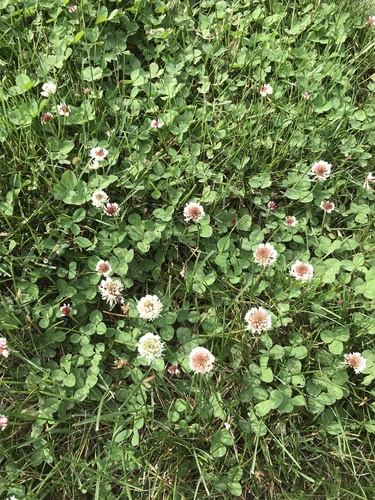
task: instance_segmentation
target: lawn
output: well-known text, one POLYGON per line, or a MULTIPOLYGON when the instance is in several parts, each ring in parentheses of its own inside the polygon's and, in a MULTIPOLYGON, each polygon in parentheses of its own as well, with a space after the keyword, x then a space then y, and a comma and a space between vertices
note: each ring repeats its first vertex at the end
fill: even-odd
POLYGON ((365 500, 375 498, 375 252, 374 227, 375 161, 375 3, 345 0, 110 0, 69 3, 65 0, 0 0, 0 189, 0 373, 0 500, 193 500, 197 499, 292 500, 365 500))

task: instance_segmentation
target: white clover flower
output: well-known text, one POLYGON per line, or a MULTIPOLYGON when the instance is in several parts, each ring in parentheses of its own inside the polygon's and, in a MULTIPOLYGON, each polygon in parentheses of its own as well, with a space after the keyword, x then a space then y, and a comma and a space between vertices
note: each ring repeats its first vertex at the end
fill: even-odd
POLYGON ((104 160, 108 154, 108 150, 104 148, 99 147, 95 147, 90 150, 90 157, 99 162, 104 160))
POLYGON ((173 364, 169 366, 167 371, 168 371, 169 374, 173 376, 178 376, 180 373, 180 371, 177 364, 173 364))
POLYGON ((254 333, 260 334, 264 331, 269 330, 272 326, 272 322, 270 313, 265 309, 261 307, 257 308, 253 307, 247 312, 245 316, 245 320, 247 323, 247 329, 254 333))
POLYGON ((261 90, 260 89, 260 94, 264 97, 273 93, 273 89, 271 85, 267 84, 264 84, 261 90))
POLYGON ((374 16, 369 16, 369 19, 367 21, 368 26, 374 26, 375 24, 375 16, 373 15, 374 16))
POLYGON ((324 201, 320 204, 320 208, 322 208, 325 212, 330 213, 335 209, 335 204, 332 202, 328 201, 324 201))
POLYGON ((0 355, 4 356, 4 357, 8 358, 9 355, 9 351, 7 345, 7 340, 4 338, 0 338, 0 355))
POLYGON ((156 335, 152 333, 147 333, 140 338, 137 344, 138 351, 140 356, 146 358, 150 366, 152 361, 158 358, 162 357, 162 351, 165 349, 164 344, 161 340, 160 336, 156 335))
POLYGON ((353 371, 357 374, 361 372, 365 369, 366 365, 366 359, 358 352, 348 354, 344 355, 345 360, 345 364, 347 364, 355 370, 353 371))
POLYGON ((293 227, 297 225, 298 221, 295 216, 290 216, 285 218, 284 224, 289 227, 293 227))
POLYGON ((92 160, 89 164, 88 166, 89 170, 97 170, 100 166, 100 164, 98 160, 92 160))
POLYGON ((296 280, 303 281, 303 282, 311 280, 313 277, 314 270, 312 265, 309 263, 304 263, 301 261, 297 260, 296 263, 291 266, 290 275, 293 276, 296 280))
POLYGON ((274 246, 269 243, 264 244, 260 244, 257 250, 253 254, 254 259, 257 264, 266 267, 273 265, 276 261, 278 253, 274 246))
POLYGON ((371 172, 367 174, 365 181, 363 185, 363 188, 370 190, 373 189, 370 185, 370 183, 374 183, 375 181, 375 177, 371 172))
POLYGON ((309 173, 309 175, 314 175, 313 180, 323 180, 328 179, 331 173, 332 165, 322 160, 319 160, 319 161, 313 164, 309 173))
POLYGON ((1 415, 0 418, 0 427, 1 431, 5 430, 8 424, 8 419, 5 415, 1 415))
POLYGON ((71 5, 69 8, 69 13, 74 13, 76 12, 78 8, 77 5, 71 5))
POLYGON ((103 300, 106 300, 109 305, 112 306, 118 302, 122 300, 122 292, 124 288, 121 282, 117 280, 112 280, 109 276, 104 280, 102 281, 98 288, 103 300))
POLYGON ((67 116, 67 118, 70 114, 71 110, 70 106, 69 106, 64 103, 59 103, 61 104, 57 105, 57 108, 59 115, 63 116, 67 116))
POLYGON ((104 208, 104 213, 109 216, 112 217, 118 216, 120 213, 121 207, 115 202, 111 203, 107 203, 105 207, 104 208))
POLYGON ((111 272, 112 271, 112 267, 109 262, 104 260, 100 259, 97 264, 95 271, 99 274, 107 277, 111 272))
POLYGON ((60 308, 60 312, 61 316, 69 316, 71 313, 72 309, 70 304, 64 303, 60 308))
POLYGON ((101 208, 105 206, 105 205, 109 200, 108 194, 104 192, 106 191, 95 191, 92 196, 92 202, 93 206, 97 208, 101 208))
POLYGON ((158 119, 158 120, 155 119, 151 121, 151 123, 150 127, 155 129, 159 129, 163 127, 164 123, 163 121, 158 119))
POLYGON ((304 99, 308 100, 310 96, 311 95, 307 92, 304 92, 301 94, 304 99))
POLYGON ((209 350, 203 347, 196 347, 190 352, 189 359, 190 369, 196 373, 207 373, 212 371, 214 362, 215 362, 215 358, 209 350))
POLYGON ((271 210, 275 210, 277 208, 277 204, 276 202, 271 200, 267 204, 268 209, 271 210))
POLYGON ((53 118, 53 117, 52 113, 48 112, 41 114, 41 118, 42 124, 46 124, 50 122, 53 118))
POLYGON ((162 310, 163 306, 159 298, 155 295, 147 295, 141 298, 137 306, 137 309, 140 317, 144 319, 148 319, 150 321, 157 319, 159 317, 162 310))
POLYGON ((42 88, 41 95, 45 97, 48 97, 55 94, 57 89, 57 88, 55 84, 51 82, 47 82, 43 84, 42 88))
POLYGON ((205 212, 201 204, 193 202, 189 202, 185 207, 183 213, 186 222, 189 222, 191 219, 193 222, 197 222, 203 218, 205 214, 205 212))

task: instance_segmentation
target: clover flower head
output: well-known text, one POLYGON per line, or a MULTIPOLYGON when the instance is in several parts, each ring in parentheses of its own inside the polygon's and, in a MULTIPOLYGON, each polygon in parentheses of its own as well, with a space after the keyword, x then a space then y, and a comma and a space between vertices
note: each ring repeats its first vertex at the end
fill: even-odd
POLYGON ((104 300, 111 306, 121 301, 122 297, 122 291, 124 290, 124 286, 122 284, 119 280, 113 280, 107 276, 106 279, 101 282, 98 288, 103 300, 104 300))
POLYGON ((290 271, 290 275, 294 277, 297 280, 304 282, 311 280, 313 277, 314 270, 312 265, 309 263, 305 263, 299 260, 297 260, 291 267, 290 271))
POLYGON ((361 372, 365 369, 366 365, 366 359, 358 352, 348 354, 344 355, 345 360, 345 364, 347 364, 355 370, 353 371, 357 374, 361 372))
POLYGON ((50 122, 53 118, 53 117, 52 113, 48 112, 41 114, 41 118, 42 124, 46 124, 50 122))
POLYGON ((256 251, 253 253, 254 261, 259 265, 265 267, 269 267, 275 263, 277 258, 278 253, 274 246, 269 243, 264 244, 260 244, 256 251))
POLYGON ((70 304, 64 303, 60 308, 60 312, 61 316, 69 316, 71 313, 72 309, 70 304))
POLYGON ((6 428, 8 424, 8 419, 5 415, 1 415, 0 418, 0 427, 1 431, 4 431, 6 428))
POLYGON ((271 202, 270 200, 267 204, 267 206, 269 210, 273 210, 277 208, 277 204, 276 202, 271 200, 271 202))
POLYGON ((164 123, 162 120, 157 119, 153 119, 151 122, 151 123, 150 127, 155 129, 159 129, 163 127, 164 123))
POLYGON ((180 371, 177 364, 171 364, 168 368, 167 370, 170 375, 174 376, 178 376, 180 373, 180 371))
POLYGON ((245 320, 247 323, 247 327, 246 329, 251 331, 252 333, 259 334, 265 331, 270 329, 272 326, 272 322, 270 313, 265 309, 261 307, 257 308, 253 307, 247 312, 245 316, 245 320))
POLYGON ((375 24, 375 15, 371 15, 373 16, 369 16, 369 19, 367 21, 368 26, 374 26, 375 24))
POLYGON ((298 221, 295 216, 289 216, 285 218, 284 224, 289 227, 293 227, 297 225, 298 221))
POLYGON ((43 84, 42 88, 41 95, 45 97, 48 97, 55 94, 57 89, 56 85, 52 82, 47 82, 43 84))
POLYGON ((99 147, 95 147, 90 149, 90 157, 99 162, 104 160, 108 154, 108 150, 104 148, 99 147))
POLYGON ((101 208, 105 206, 105 204, 110 200, 106 192, 105 194, 105 191, 98 190, 100 191, 95 191, 92 196, 92 202, 93 206, 97 208, 101 208))
POLYGON ((375 177, 371 172, 367 174, 365 181, 363 185, 363 188, 370 190, 373 189, 370 185, 370 183, 374 183, 375 181, 375 177))
POLYGON ((322 201, 320 205, 320 209, 321 207, 325 212, 330 213, 335 209, 335 205, 333 202, 326 200, 328 201, 322 201))
POLYGON ((186 205, 183 212, 183 214, 186 222, 193 221, 193 222, 197 222, 203 218, 205 214, 205 212, 201 204, 195 202, 191 202, 187 204, 186 205))
POLYGON ((59 115, 63 116, 67 116, 67 118, 70 114, 71 110, 70 106, 69 106, 64 103, 59 103, 61 104, 57 105, 57 108, 59 115))
POLYGON ((118 216, 120 213, 121 207, 117 204, 119 203, 112 202, 114 203, 107 203, 105 207, 104 208, 104 213, 109 216, 112 217, 118 216))
POLYGON ((162 353, 165 348, 164 344, 161 340, 160 336, 152 333, 147 333, 141 337, 138 342, 137 346, 140 357, 145 357, 149 365, 150 365, 152 361, 158 358, 162 357, 162 353))
POLYGON ((4 338, 0 338, 0 355, 4 356, 4 357, 8 358, 9 355, 9 351, 7 345, 7 340, 4 338))
POLYGON ((147 295, 142 297, 137 305, 137 309, 140 317, 144 319, 148 319, 150 322, 158 318, 163 308, 163 306, 159 298, 155 295, 147 295))
POLYGON ((324 180, 328 179, 331 173, 332 165, 325 161, 322 160, 318 160, 320 161, 314 163, 311 168, 309 175, 314 175, 313 180, 324 180))
POLYGON ((112 267, 109 262, 102 259, 100 259, 97 264, 95 269, 98 274, 102 275, 107 277, 111 272, 112 271, 112 267))
POLYGON ((261 90, 260 89, 260 94, 264 97, 273 93, 273 89, 271 85, 267 84, 264 84, 261 90))
POLYGON ((100 164, 98 160, 94 159, 89 163, 88 168, 90 170, 97 170, 100 166, 100 164))
POLYGON ((190 369, 196 373, 207 373, 212 371, 214 362, 215 362, 215 358, 209 350, 203 347, 196 347, 190 352, 189 359, 190 369))

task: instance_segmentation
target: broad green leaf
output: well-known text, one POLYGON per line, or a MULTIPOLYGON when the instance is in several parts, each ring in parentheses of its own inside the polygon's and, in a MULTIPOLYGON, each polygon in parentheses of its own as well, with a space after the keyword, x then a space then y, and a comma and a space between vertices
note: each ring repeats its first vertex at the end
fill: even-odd
POLYGON ((83 80, 90 82, 92 81, 99 80, 102 78, 103 74, 103 70, 99 67, 91 68, 93 67, 86 67, 82 72, 82 76, 83 80))
POLYGON ((95 24, 97 25, 106 21, 108 17, 108 10, 105 6, 101 6, 98 11, 96 22, 95 24))

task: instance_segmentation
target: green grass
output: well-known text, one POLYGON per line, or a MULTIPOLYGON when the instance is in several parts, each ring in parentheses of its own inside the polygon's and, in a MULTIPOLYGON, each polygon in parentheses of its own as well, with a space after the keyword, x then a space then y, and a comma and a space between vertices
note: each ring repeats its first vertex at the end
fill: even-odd
POLYGON ((375 335, 374 183, 368 173, 374 172, 375 28, 366 22, 375 12, 372 3, 325 0, 235 1, 83 1, 73 13, 63 0, 0 1, 0 70, 2 84, 0 88, 0 275, 0 336, 8 341, 9 357, 0 359, 1 389, 0 413, 10 420, 0 439, 0 499, 58 500, 243 498, 272 500, 367 499, 375 497, 374 419, 375 335), (111 262, 111 277, 122 282, 125 312, 119 303, 110 308, 97 290, 103 278, 95 271, 99 258, 111 262), (147 331, 159 335, 164 344, 163 356, 149 363, 138 355, 137 342, 147 331), (272 329, 257 336, 246 329, 245 313, 254 307, 264 307, 272 316, 272 329), (212 373, 193 374, 189 365, 189 353, 198 345, 210 350, 216 359, 212 373), (139 317, 137 302, 145 295, 158 295, 164 307, 160 317, 151 322, 139 317), (101 189, 122 208, 118 217, 110 217, 92 205, 92 194, 101 189), (275 264, 265 269, 254 262, 253 251, 268 241, 279 253, 275 264), (314 265, 314 278, 304 283, 290 277, 290 267, 298 260, 314 265), (311 181, 310 168, 320 159, 332 164, 332 173, 325 181, 311 181), (184 221, 183 209, 191 201, 200 202, 206 214, 198 223, 184 221), (98 145, 110 152, 97 170, 89 170, 90 150, 98 145), (366 360, 366 368, 356 375, 343 356, 358 351, 366 360), (56 83, 57 92, 45 99, 40 93, 44 82, 56 83), (56 106, 62 102, 72 107, 69 117, 59 116, 56 106), (274 93, 264 98, 259 93, 265 83, 271 84, 274 93), (326 214, 319 205, 329 199, 336 209, 326 214), (71 315, 62 318, 59 307, 71 304, 71 315), (295 228, 284 225, 286 216, 297 217, 295 228), (149 127, 154 118, 165 122, 160 130, 149 127), (42 124, 42 113, 53 113, 51 122, 42 124), (168 373, 171 364, 178 364, 179 376, 168 373))

